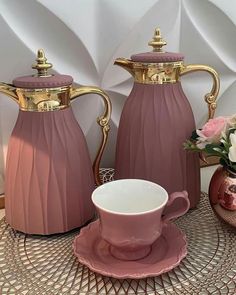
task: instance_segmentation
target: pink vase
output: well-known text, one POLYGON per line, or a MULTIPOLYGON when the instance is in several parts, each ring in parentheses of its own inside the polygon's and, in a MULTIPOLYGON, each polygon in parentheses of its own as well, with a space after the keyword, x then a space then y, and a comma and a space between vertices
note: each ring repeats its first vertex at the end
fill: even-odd
POLYGON ((190 105, 182 89, 180 81, 180 76, 193 71, 204 70, 210 73, 214 80, 214 86, 211 93, 206 96, 209 109, 209 118, 213 117, 215 106, 215 100, 219 90, 219 81, 217 73, 210 67, 202 65, 183 65, 184 56, 179 53, 164 52, 161 47, 167 43, 161 37, 159 28, 157 29, 153 38, 148 44, 154 47, 153 52, 149 52, 132 55, 130 59, 118 58, 114 63, 124 68, 134 77, 134 86, 124 106, 121 116, 118 132, 115 167, 115 179, 130 178, 138 178, 156 182, 165 188, 170 194, 176 191, 181 191, 186 190, 189 196, 191 208, 195 207, 199 200, 200 196, 200 168, 198 155, 193 153, 188 152, 183 149, 183 144, 191 135, 196 128, 193 113, 190 105))
POLYGON ((74 116, 71 107, 63 110, 55 112, 30 112, 20 111, 16 124, 9 142, 7 160, 5 189, 6 199, 6 220, 13 228, 28 233, 47 234, 64 232, 82 225, 94 216, 94 208, 91 201, 91 194, 94 188, 94 179, 92 170, 92 166, 84 136, 74 116))
POLYGON ((191 204, 193 208, 198 201, 200 196, 200 178, 199 159, 197 154, 191 153, 184 150, 182 146, 185 139, 190 137, 192 132, 195 128, 192 111, 189 103, 184 94, 180 82, 174 84, 154 85, 135 83, 130 95, 126 102, 121 116, 118 134, 116 156, 115 179, 128 178, 134 178, 150 180, 159 184, 165 188, 170 193, 184 189, 188 191, 191 204))
POLYGON ((0 91, 14 99, 20 106, 19 114, 9 142, 6 167, 5 188, 6 210, 6 221, 15 229, 30 234, 46 234, 62 233, 83 225, 94 216, 94 207, 91 200, 91 194, 96 184, 100 185, 99 172, 99 164, 106 144, 109 128, 109 121, 111 113, 111 105, 108 96, 100 88, 83 86, 75 89, 72 84, 73 80, 71 76, 65 75, 52 75, 46 71, 53 66, 47 62, 43 50, 38 50, 37 64, 32 66, 39 71, 35 76, 25 76, 14 79, 13 84, 0 83, 0 91), (70 103, 74 98, 89 93, 98 94, 103 98, 105 107, 104 114, 99 117, 98 123, 102 129, 102 140, 92 169, 92 165, 84 135, 73 114, 70 103))
POLYGON ((229 167, 223 167, 221 166, 217 168, 212 177, 209 186, 209 197, 212 208, 217 216, 225 222, 230 225, 236 228, 236 172, 231 171, 229 167))

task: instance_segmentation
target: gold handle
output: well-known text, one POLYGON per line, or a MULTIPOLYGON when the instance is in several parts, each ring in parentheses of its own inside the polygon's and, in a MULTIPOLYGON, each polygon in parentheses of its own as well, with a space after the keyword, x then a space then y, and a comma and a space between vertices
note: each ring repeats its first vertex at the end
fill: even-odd
POLYGON ((110 129, 109 122, 111 115, 112 105, 111 107, 111 102, 107 94, 101 89, 97 87, 93 86, 81 86, 83 87, 75 88, 71 88, 70 99, 71 101, 75 98, 82 95, 89 94, 97 94, 101 96, 103 98, 105 109, 104 113, 99 117, 97 118, 97 122, 100 126, 102 129, 102 140, 95 159, 93 165, 93 169, 95 180, 96 185, 100 185, 103 183, 102 182, 99 175, 99 170, 101 158, 103 154, 107 141, 109 129, 110 129))
POLYGON ((205 101, 207 102, 208 106, 208 120, 213 118, 217 104, 216 103, 216 99, 219 92, 220 84, 218 73, 212 68, 211 67, 206 65, 191 64, 189 65, 183 65, 180 70, 180 76, 196 71, 205 71, 209 73, 212 76, 213 80, 213 85, 211 90, 210 93, 206 94, 205 97, 205 101))

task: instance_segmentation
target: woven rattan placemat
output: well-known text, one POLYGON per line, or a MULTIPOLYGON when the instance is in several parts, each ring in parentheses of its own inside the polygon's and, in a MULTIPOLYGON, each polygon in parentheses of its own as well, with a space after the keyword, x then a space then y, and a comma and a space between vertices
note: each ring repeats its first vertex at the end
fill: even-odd
MULTIPOLYGON (((236 232, 218 220, 211 208, 206 194, 202 194, 202 198, 198 207, 176 221, 177 225, 185 232, 188 242, 188 254, 178 267, 171 271, 158 277, 139 280, 119 280, 106 277, 94 273, 77 261, 72 252, 72 242, 79 230, 59 235, 55 235, 47 237, 26 235, 15 231, 2 219, 0 226, 0 294, 28 294, 32 295, 81 294, 131 294, 182 294, 200 295, 207 294, 236 294, 236 232)), ((111 180, 113 171, 111 169, 102 169, 104 181, 111 180)))

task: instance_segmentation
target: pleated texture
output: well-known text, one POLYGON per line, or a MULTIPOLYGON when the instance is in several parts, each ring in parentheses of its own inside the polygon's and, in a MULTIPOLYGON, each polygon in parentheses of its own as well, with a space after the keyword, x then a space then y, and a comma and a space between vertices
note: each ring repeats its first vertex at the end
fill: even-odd
POLYGON ((6 202, 6 220, 13 228, 26 233, 37 234, 50 234, 64 232, 80 226, 93 217, 94 212, 94 208, 91 201, 91 194, 94 187, 94 181, 91 162, 88 151, 87 145, 83 134, 74 116, 71 107, 63 110, 50 112, 28 112, 20 111, 9 143, 7 159, 5 188, 6 202))
POLYGON ((115 168, 115 179, 130 178, 146 179, 157 183, 164 187, 170 193, 177 191, 188 190, 191 207, 195 207, 200 197, 200 174, 199 159, 197 154, 185 151, 183 148, 183 142, 191 136, 192 132, 195 128, 194 118, 191 107, 183 91, 180 82, 173 84, 155 85, 135 83, 130 95, 126 102, 121 116, 118 133, 115 168))

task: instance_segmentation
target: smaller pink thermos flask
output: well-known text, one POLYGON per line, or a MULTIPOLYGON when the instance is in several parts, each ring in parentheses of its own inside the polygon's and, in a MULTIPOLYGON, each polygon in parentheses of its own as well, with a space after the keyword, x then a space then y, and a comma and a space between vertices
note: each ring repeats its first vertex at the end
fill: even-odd
POLYGON ((162 48, 166 43, 161 36, 160 30, 156 29, 153 39, 148 44, 154 48, 152 52, 141 53, 132 55, 130 59, 120 58, 116 59, 115 64, 120 66, 127 70, 134 78, 134 84, 131 92, 125 103, 121 116, 119 125, 116 152, 115 169, 115 179, 132 178, 138 178, 156 182, 165 188, 169 194, 178 191, 186 190, 189 196, 191 207, 195 207, 200 197, 200 175, 199 158, 197 154, 188 152, 183 149, 183 144, 186 139, 190 138, 192 131, 196 128, 193 113, 188 100, 183 91, 180 80, 181 76, 196 71, 207 71, 212 77, 214 82, 210 93, 205 96, 205 99, 208 104, 209 118, 213 117, 216 106, 216 100, 219 90, 219 80, 217 72, 209 66, 193 64, 189 65, 185 65, 183 61, 184 57, 181 53, 177 53, 165 52, 162 48))
POLYGON ((13 84, 0 83, 0 91, 14 99, 19 105, 19 114, 9 142, 6 166, 5 185, 6 220, 14 229, 31 234, 41 234, 45 235, 65 232, 83 225, 94 216, 94 209, 91 199, 91 195, 96 183, 100 185, 99 172, 99 166, 101 158, 107 139, 109 128, 109 121, 111 113, 111 105, 109 97, 100 88, 83 86, 76 88, 72 86, 73 78, 68 75, 52 75, 47 70, 53 66, 47 60, 42 49, 39 49, 36 62, 32 67, 37 70, 37 74, 28 76, 19 77, 13 80, 13 84), (102 140, 93 167, 90 158, 86 141, 83 133, 75 118, 70 105, 71 101, 77 97, 89 93, 99 94, 103 99, 105 107, 104 114, 98 118, 98 123, 102 129, 102 140))

